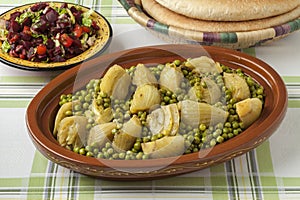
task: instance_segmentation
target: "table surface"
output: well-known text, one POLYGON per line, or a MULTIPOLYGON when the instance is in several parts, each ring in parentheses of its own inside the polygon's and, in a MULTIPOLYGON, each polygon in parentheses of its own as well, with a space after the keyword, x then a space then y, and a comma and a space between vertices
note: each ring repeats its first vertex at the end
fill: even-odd
MULTIPOLYGON (((126 182, 110 181, 92 178, 69 170, 49 161, 38 152, 28 136, 25 123, 25 114, 27 106, 37 92, 54 77, 58 75, 61 71, 38 72, 26 71, 10 67, 0 62, 0 138, 3 142, 0 146, 0 199, 120 199, 253 199, 300 199, 300 132, 300 61, 299 56, 300 32, 295 32, 285 38, 267 45, 241 50, 263 60, 272 66, 282 77, 286 84, 289 96, 288 109, 286 116, 282 124, 268 140, 255 149, 228 162, 199 171, 183 175, 154 181, 126 182)), ((93 8, 106 16, 113 28, 113 37, 112 42, 105 54, 130 48, 167 43, 154 36, 132 20, 117 0, 69 0, 66 2, 73 2, 93 8)), ((16 6, 26 3, 35 2, 30 0, 0 0, 0 14, 16 6)))

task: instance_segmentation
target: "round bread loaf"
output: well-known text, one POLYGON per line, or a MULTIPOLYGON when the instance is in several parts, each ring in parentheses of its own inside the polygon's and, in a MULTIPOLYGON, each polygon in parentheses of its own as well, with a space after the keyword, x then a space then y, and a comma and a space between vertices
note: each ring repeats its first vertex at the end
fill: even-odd
POLYGON ((204 20, 223 21, 243 21, 259 19, 271 17, 285 13, 290 11, 294 9, 300 5, 300 0, 154 0, 163 6, 177 13, 184 15, 188 17, 193 18, 204 20))
POLYGON ((279 15, 272 17, 254 20, 242 21, 236 22, 238 21, 231 21, 227 22, 223 21, 211 21, 195 19, 184 16, 167 9, 159 4, 154 0, 142 0, 142 5, 144 10, 152 17, 157 21, 164 24, 190 30, 204 32, 229 32, 250 31, 263 29, 279 25, 295 19, 300 16, 300 6, 295 8, 289 12, 279 15))

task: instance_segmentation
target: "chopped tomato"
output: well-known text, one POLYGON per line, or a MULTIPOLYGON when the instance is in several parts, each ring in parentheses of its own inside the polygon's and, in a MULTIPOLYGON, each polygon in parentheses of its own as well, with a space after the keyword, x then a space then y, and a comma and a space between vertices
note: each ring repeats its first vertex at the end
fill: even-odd
POLYGON ((24 26, 23 31, 25 34, 31 35, 31 31, 29 26, 24 26))
POLYGON ((10 39, 9 38, 9 43, 12 44, 19 40, 19 36, 20 35, 16 34, 10 39))
POLYGON ((46 53, 47 49, 45 45, 44 44, 40 44, 37 48, 37 54, 40 55, 44 55, 46 53))
POLYGON ((92 30, 90 28, 86 26, 82 26, 82 31, 86 33, 88 33, 92 30))
POLYGON ((20 53, 19 58, 24 59, 26 58, 26 56, 22 54, 21 55, 20 53))
POLYGON ((60 38, 60 42, 66 47, 70 47, 72 45, 73 41, 73 40, 70 36, 65 33, 63 34, 62 34, 60 38))
POLYGON ((74 30, 74 36, 78 38, 82 35, 83 30, 81 26, 78 24, 76 24, 74 30))

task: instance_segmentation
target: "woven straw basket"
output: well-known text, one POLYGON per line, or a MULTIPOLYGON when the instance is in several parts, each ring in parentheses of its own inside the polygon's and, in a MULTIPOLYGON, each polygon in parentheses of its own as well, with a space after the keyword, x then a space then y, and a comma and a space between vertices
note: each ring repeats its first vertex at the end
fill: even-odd
POLYGON ((140 0, 118 0, 121 4, 126 10, 131 17, 139 24, 158 37, 168 42, 173 43, 180 43, 195 44, 215 46, 219 46, 227 48, 235 49, 239 49, 257 46, 273 41, 284 37, 295 31, 300 29, 300 18, 294 20, 280 25, 269 28, 259 30, 243 32, 202 32, 184 29, 176 27, 163 24, 157 21, 150 17, 143 11, 140 0))

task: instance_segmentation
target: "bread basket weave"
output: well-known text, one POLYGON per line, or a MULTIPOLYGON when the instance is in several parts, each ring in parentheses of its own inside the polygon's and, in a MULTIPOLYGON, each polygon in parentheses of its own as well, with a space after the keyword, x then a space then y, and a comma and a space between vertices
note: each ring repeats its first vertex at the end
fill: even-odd
POLYGON ((300 29, 300 18, 296 19, 280 25, 269 28, 258 30, 242 32, 202 32, 184 29, 176 27, 163 24, 150 17, 143 11, 140 0, 118 0, 121 4, 126 10, 129 15, 134 20, 139 24, 158 37, 168 42, 173 43, 180 43, 195 44, 215 46, 219 46, 234 49, 239 49, 262 45, 263 44, 282 38, 300 29))

